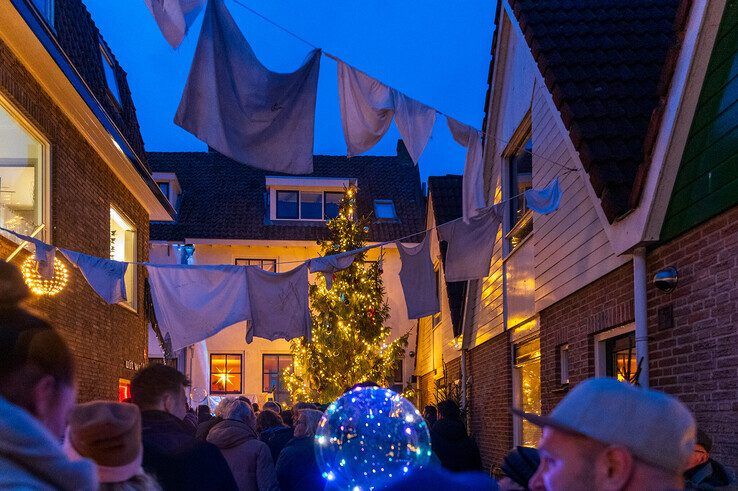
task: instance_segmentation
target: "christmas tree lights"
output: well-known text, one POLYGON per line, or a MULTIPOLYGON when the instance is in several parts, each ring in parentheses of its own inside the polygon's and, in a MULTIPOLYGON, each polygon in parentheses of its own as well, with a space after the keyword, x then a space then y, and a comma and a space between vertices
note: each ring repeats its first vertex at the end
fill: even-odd
MULTIPOLYGON (((393 375, 397 360, 403 356, 407 340, 407 335, 390 342, 391 329, 386 324, 389 314, 389 306, 384 297, 385 291, 382 283, 380 262, 373 263, 365 262, 365 253, 360 253, 348 268, 335 274, 332 289, 328 289, 322 275, 318 275, 316 283, 310 286, 310 300, 313 324, 311 341, 297 340, 292 342, 293 366, 284 374, 286 386, 294 401, 332 402, 348 388, 359 382, 372 381, 381 384, 386 383, 393 375)), ((327 222, 330 239, 318 242, 323 255, 336 254, 361 248, 367 240, 370 222, 368 218, 355 219, 357 188, 349 186, 340 204, 338 215, 327 222)))

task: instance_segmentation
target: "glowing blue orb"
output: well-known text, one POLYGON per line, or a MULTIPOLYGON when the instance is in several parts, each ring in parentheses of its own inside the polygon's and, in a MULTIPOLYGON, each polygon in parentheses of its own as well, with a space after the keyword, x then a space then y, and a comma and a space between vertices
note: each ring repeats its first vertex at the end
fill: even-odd
POLYGON ((324 478, 336 488, 358 491, 380 488, 428 463, 431 453, 431 444, 429 430, 419 411, 407 399, 388 389, 376 387, 359 387, 346 393, 329 406, 320 421, 315 437, 315 447, 318 464, 324 478))

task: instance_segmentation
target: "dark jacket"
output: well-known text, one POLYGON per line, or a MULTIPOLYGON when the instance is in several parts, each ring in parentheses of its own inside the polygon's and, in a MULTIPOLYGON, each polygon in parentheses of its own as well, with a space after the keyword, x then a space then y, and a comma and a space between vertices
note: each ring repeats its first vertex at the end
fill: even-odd
POLYGON ((282 450, 293 437, 293 429, 286 426, 274 426, 276 427, 269 428, 261 432, 259 439, 268 445, 274 462, 276 463, 282 450))
POLYGON ((141 411, 143 450, 143 468, 155 477, 164 490, 235 490, 237 487, 227 463, 218 448, 211 444, 197 441, 180 420, 171 414, 160 411, 141 411))
POLYGON ((276 465, 277 478, 282 491, 323 491, 327 483, 322 477, 316 461, 313 437, 292 438, 281 452, 276 465))
POLYGON ((710 459, 701 465, 691 469, 685 472, 685 476, 686 489, 691 490, 705 490, 705 491, 722 489, 723 490, 738 490, 735 473, 724 466, 715 460, 710 459))
POLYGON ((196 431, 196 438, 201 441, 206 442, 209 431, 217 424, 223 420, 223 418, 219 416, 215 416, 207 421, 200 423, 196 431))
POLYGON ((242 421, 226 419, 213 427, 207 437, 209 442, 217 446, 227 461, 240 491, 279 491, 273 461, 268 446, 257 438, 255 429, 242 421))
POLYGON ((465 471, 482 470, 481 457, 475 441, 467 434, 465 426, 460 420, 446 419, 439 419, 434 425, 431 431, 431 439, 432 449, 439 459, 443 467, 454 472, 465 471))

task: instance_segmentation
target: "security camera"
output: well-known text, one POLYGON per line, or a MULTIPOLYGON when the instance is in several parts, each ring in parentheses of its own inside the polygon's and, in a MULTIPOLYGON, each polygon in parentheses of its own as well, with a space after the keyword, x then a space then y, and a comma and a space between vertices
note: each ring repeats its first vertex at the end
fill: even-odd
POLYGON ((670 293, 676 288, 678 279, 678 273, 675 267, 667 267, 657 272, 653 279, 653 284, 660 290, 666 293, 670 293))

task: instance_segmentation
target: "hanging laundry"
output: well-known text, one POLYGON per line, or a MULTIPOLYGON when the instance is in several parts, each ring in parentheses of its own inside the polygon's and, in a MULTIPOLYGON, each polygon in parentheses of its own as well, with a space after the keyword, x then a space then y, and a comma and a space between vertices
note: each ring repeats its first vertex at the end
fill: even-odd
POLYGON ((6 228, 0 227, 0 229, 13 235, 24 241, 28 242, 34 245, 35 249, 35 259, 38 264, 38 271, 41 277, 48 279, 53 278, 54 274, 54 264, 56 248, 52 245, 47 244, 39 239, 21 234, 6 228))
POLYGON ((127 300, 127 295, 125 283, 125 274, 127 270, 128 263, 111 260, 102 258, 64 249, 60 249, 64 256, 79 269, 92 289, 108 304, 113 304, 127 300))
POLYGON ((295 174, 310 174, 313 170, 313 145, 315 106, 320 59, 320 50, 313 50, 299 69, 291 73, 275 73, 262 65, 221 0, 210 0, 208 4, 193 62, 175 118, 175 123, 191 133, 217 151, 239 162, 268 171, 295 174))
POLYGON ((470 219, 468 223, 461 220, 455 220, 444 224, 438 227, 439 240, 448 242, 448 246, 445 267, 445 277, 447 282, 467 281, 482 278, 488 276, 495 239, 501 220, 501 206, 496 205, 484 210, 480 210, 478 215, 470 219))
POLYGON ((525 191, 525 197, 528 208, 537 213, 542 214, 549 214, 557 210, 559 207, 561 196, 559 181, 557 176, 545 188, 539 189, 530 189, 525 191))
POLYGON ((323 273, 325 280, 327 289, 331 291, 332 287, 333 274, 338 271, 348 268, 353 262, 357 254, 363 251, 365 249, 349 252, 315 258, 308 261, 308 267, 311 273, 323 273))
POLYGON ((426 233, 425 237, 421 243, 415 246, 406 246, 399 242, 396 243, 401 259, 401 269, 399 275, 405 299, 409 319, 417 319, 438 313, 440 309, 435 273, 430 253, 430 234, 426 233))
POLYGON ((160 331, 164 337, 169 333, 172 349, 175 351, 202 341, 231 325, 251 319, 246 267, 229 265, 159 265, 147 264, 152 300, 160 331))
POLYGON ((168 43, 175 49, 179 46, 199 13, 206 0, 144 0, 148 8, 151 12, 158 26, 168 43))
POLYGON ((395 122, 407 149, 414 163, 417 165, 420 157, 430 138, 435 120, 436 110, 417 101, 393 89, 392 91, 393 95, 395 111, 395 122))
POLYGON ((468 223, 471 217, 475 216, 481 208, 486 206, 484 191, 484 172, 482 138, 481 132, 452 118, 447 117, 448 126, 455 141, 465 147, 467 151, 462 183, 462 212, 464 222, 468 223))
POLYGON ((394 117, 402 138, 413 160, 416 164, 430 137, 435 119, 435 110, 385 85, 373 78, 337 59, 339 98, 343 130, 349 157, 360 154, 370 149, 384 136, 394 117))
POLYGON ((310 338, 310 331, 311 321, 308 300, 308 265, 304 263, 298 267, 285 273, 272 273, 257 267, 247 267, 247 273, 252 317, 246 332, 246 342, 251 343, 254 337, 271 340, 280 339, 290 340, 299 337, 310 338))

